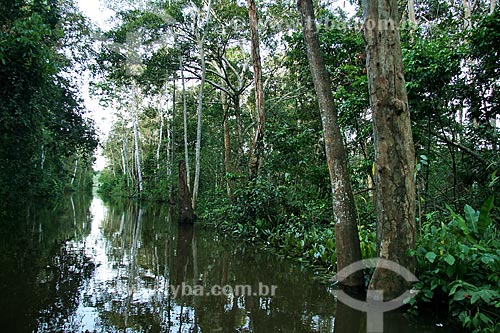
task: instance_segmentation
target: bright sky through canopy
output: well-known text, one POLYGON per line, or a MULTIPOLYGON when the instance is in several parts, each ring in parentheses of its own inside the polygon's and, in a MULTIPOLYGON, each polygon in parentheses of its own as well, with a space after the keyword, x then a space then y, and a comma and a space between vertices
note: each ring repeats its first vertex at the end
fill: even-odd
MULTIPOLYGON (((95 122, 96 122, 101 140, 109 133, 112 125, 112 115, 110 110, 106 110, 101 106, 99 104, 98 98, 92 97, 90 96, 89 89, 90 74, 87 74, 84 87, 82 88, 82 92, 85 104, 95 122)), ((106 29, 109 25, 108 21, 114 13, 103 5, 100 0, 78 0, 78 5, 84 15, 90 18, 94 24, 102 29, 106 29)), ((99 148, 96 156, 96 160, 94 164, 94 170, 101 170, 106 166, 106 161, 101 151, 101 148, 99 148)))

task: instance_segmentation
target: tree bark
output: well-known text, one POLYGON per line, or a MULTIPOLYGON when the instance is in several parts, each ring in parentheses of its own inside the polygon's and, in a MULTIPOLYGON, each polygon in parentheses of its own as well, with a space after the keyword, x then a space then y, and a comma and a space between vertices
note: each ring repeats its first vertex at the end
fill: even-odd
POLYGON ((263 93, 262 70, 260 53, 258 29, 258 19, 256 5, 254 0, 247 0, 250 23, 251 45, 251 50, 254 74, 255 92, 255 100, 258 119, 251 148, 250 149, 248 166, 249 170, 249 179, 254 179, 257 175, 261 156, 263 149, 264 128, 265 122, 264 97, 263 93))
POLYGON ((186 167, 183 161, 181 159, 178 166, 178 192, 179 214, 179 223, 181 224, 194 223, 194 216, 189 189, 187 185, 186 178, 186 167))
MULTIPOLYGON (((415 185, 414 180, 415 156, 408 103, 403 70, 401 46, 398 26, 400 19, 398 11, 397 0, 364 0, 363 5, 365 22, 364 27, 364 35, 366 46, 368 82, 373 122, 375 153, 375 170, 374 174, 377 193, 376 206, 379 257, 393 261, 413 272, 415 268, 414 260, 407 252, 415 247, 415 185)), ((404 279, 392 271, 376 268, 369 286, 370 290, 383 290, 384 299, 391 299, 399 296, 410 287, 404 279)))
MULTIPOLYGON (((335 109, 330 80, 320 48, 315 23, 312 0, 298 0, 297 4, 300 11, 305 42, 307 47, 307 54, 320 109, 324 135, 326 153, 333 197, 333 207, 335 218, 336 246, 337 258, 337 271, 339 272, 348 265, 361 260, 361 255, 358 232, 356 222, 356 213, 347 165, 347 156, 335 109)), ((358 287, 364 285, 362 272, 359 271, 347 277, 339 276, 346 279, 341 283, 350 287, 358 287)))

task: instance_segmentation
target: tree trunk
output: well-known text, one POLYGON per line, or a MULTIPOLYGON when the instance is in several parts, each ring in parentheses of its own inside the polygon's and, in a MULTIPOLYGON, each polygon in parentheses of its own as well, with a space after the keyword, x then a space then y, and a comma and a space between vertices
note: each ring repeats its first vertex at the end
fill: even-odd
POLYGON ((229 108, 227 100, 227 96, 225 92, 221 92, 222 100, 222 105, 224 113, 223 118, 224 143, 224 160, 225 168, 227 193, 228 197, 228 201, 231 202, 232 200, 232 187, 231 174, 232 170, 231 163, 231 145, 229 124, 228 120, 229 116, 229 108))
MULTIPOLYGON (((400 19, 396 0, 364 0, 363 5, 365 18, 364 33, 366 46, 368 82, 373 121, 375 152, 375 183, 377 191, 376 206, 379 252, 379 257, 393 261, 414 272, 415 268, 415 261, 407 252, 415 246, 415 185, 414 181, 415 159, 408 102, 403 71, 401 47, 398 26, 400 19)), ((376 268, 369 286, 370 290, 382 290, 385 300, 400 296, 409 287, 403 278, 391 271, 376 268)))
POLYGON ((184 162, 181 160, 178 167, 178 191, 179 213, 179 223, 183 224, 188 223, 194 223, 194 216, 189 189, 187 185, 186 178, 186 168, 184 162))
POLYGON ((185 80, 184 75, 183 58, 181 55, 180 58, 181 78, 182 84, 182 88, 183 108, 183 112, 184 134, 184 150, 185 156, 186 176, 186 180, 189 191, 191 187, 190 178, 189 156, 188 141, 187 116, 187 104, 186 97, 185 80))
POLYGON ((174 202, 174 188, 173 170, 175 158, 175 127, 176 105, 176 78, 175 72, 174 74, 173 86, 172 103, 172 117, 170 121, 170 139, 169 144, 170 154, 170 158, 168 161, 168 170, 169 192, 169 199, 172 205, 174 202))
POLYGON ((241 116, 240 97, 236 94, 233 98, 234 108, 234 112, 236 120, 236 127, 237 149, 237 155, 235 160, 235 164, 234 166, 238 173, 242 173, 242 163, 241 163, 243 155, 243 129, 241 116))
POLYGON ((143 190, 143 182, 142 177, 141 166, 139 146, 139 141, 138 118, 138 105, 137 101, 138 97, 136 94, 133 101, 133 108, 132 112, 133 116, 133 128, 134 136, 135 154, 135 158, 137 174, 139 196, 143 190))
POLYGON ((410 25, 411 42, 413 43, 414 41, 414 30, 415 32, 417 21, 416 23, 415 7, 414 0, 408 0, 408 5, 407 3, 408 9, 408 17, 410 25))
POLYGON ((163 138, 163 131, 164 119, 163 108, 163 104, 160 97, 159 110, 158 115, 160 124, 158 136, 158 142, 156 154, 156 164, 157 162, 156 169, 156 173, 155 182, 158 183, 160 172, 161 167, 160 160, 161 147, 163 138))
MULTIPOLYGON (((324 133, 325 147, 333 196, 333 207, 335 218, 336 246, 337 258, 337 270, 340 271, 347 266, 362 259, 361 254, 356 219, 356 213, 347 165, 347 156, 336 114, 329 75, 328 75, 320 49, 315 23, 312 0, 298 0, 297 4, 301 15, 304 37, 307 48, 307 55, 318 99, 324 133)), ((359 287, 364 285, 362 272, 358 271, 346 278, 342 283, 346 286, 353 287, 359 287)))
POLYGON ((252 179, 256 177, 258 173, 259 163, 263 149, 264 127, 265 123, 264 100, 263 92, 262 71, 259 42, 258 27, 258 19, 256 5, 254 0, 247 0, 248 8, 248 12, 250 20, 251 50, 254 74, 255 92, 255 100, 258 119, 251 148, 250 149, 248 166, 249 168, 249 178, 252 179))
POLYGON ((192 205, 194 211, 197 205, 197 201, 199 188, 200 177, 201 161, 201 148, 202 126, 203 95, 205 81, 206 79, 206 70, 205 55, 204 44, 206 36, 207 29, 207 25, 209 22, 211 11, 211 1, 209 0, 206 20, 203 26, 202 36, 198 38, 198 44, 200 53, 201 65, 201 71, 202 69, 200 86, 198 98, 197 117, 198 117, 197 124, 197 136, 196 140, 195 163, 195 176, 193 188, 192 199, 192 205))
POLYGON ((77 157, 75 161, 75 164, 73 174, 71 180, 71 185, 75 184, 74 183, 74 181, 76 177, 78 168, 78 164, 79 158, 77 157))
POLYGON ((471 19, 472 6, 471 5, 469 2, 469 0, 462 0, 462 4, 464 8, 464 29, 467 29, 465 30, 472 28, 471 19))

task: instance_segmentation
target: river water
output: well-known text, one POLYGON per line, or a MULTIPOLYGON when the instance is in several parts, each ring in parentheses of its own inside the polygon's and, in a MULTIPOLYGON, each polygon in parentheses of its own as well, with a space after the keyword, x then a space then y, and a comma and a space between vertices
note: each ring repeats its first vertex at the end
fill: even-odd
MULTIPOLYGON (((42 208, 38 205, 28 205, 9 218, 3 217, 0 226, 0 332, 274 332, 315 332, 358 333, 367 331, 366 315, 335 301, 331 288, 315 280, 311 271, 294 262, 287 261, 249 244, 232 241, 199 227, 179 227, 175 218, 167 206, 139 207, 135 204, 122 202, 104 203, 100 198, 75 195, 63 199, 56 207, 42 208)), ((434 320, 410 319, 399 313, 386 313, 384 319, 384 332, 410 333, 423 332, 449 332, 434 320)))

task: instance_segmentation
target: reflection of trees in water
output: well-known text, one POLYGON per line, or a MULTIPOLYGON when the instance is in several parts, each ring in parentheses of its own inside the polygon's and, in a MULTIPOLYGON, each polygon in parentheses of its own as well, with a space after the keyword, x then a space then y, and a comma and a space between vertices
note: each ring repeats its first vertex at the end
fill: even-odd
POLYGON ((250 248, 245 245, 238 246, 203 231, 196 236, 192 226, 179 226, 167 212, 160 212, 153 207, 143 209, 143 213, 139 214, 139 208, 131 205, 124 214, 117 210, 110 210, 103 224, 104 235, 106 239, 106 251, 115 273, 111 280, 101 286, 103 290, 96 293, 99 298, 96 304, 101 320, 98 329, 113 332, 128 327, 137 331, 158 332, 162 331, 187 332, 271 331, 275 329, 307 332, 316 331, 318 327, 332 327, 333 299, 325 297, 325 289, 315 284, 311 286, 307 275, 279 262, 275 257, 250 248), (203 286, 206 293, 215 285, 252 285, 256 291, 259 283, 279 285, 277 297, 246 296, 242 295, 198 296, 177 295, 174 300, 169 285, 179 288, 179 295, 183 284, 193 288, 198 285, 203 286))
MULTIPOLYGON (((94 216, 89 212, 90 198, 76 197, 63 201, 54 209, 39 209, 34 206, 18 214, 18 220, 2 224, 0 230, 0 322, 3 332, 60 332, 69 331, 126 332, 288 332, 332 332, 335 320, 335 332, 348 333, 366 330, 366 319, 347 307, 337 304, 337 317, 334 321, 335 304, 325 287, 311 281, 311 277, 298 266, 283 262, 274 255, 261 251, 250 245, 225 240, 218 236, 191 226, 178 227, 177 222, 164 207, 141 207, 128 203, 122 206, 114 205, 108 209, 95 204, 94 216), (175 298, 169 286, 203 286, 205 293, 215 286, 251 285, 253 291, 257 291, 259 282, 265 285, 278 285, 275 297, 245 295, 195 296, 179 295, 175 298)), ((391 329, 397 326, 400 332, 409 332, 404 325, 391 320, 391 329)))
MULTIPOLYGON (((330 330, 333 310, 333 299, 325 297, 324 288, 311 284, 307 275, 269 255, 243 244, 235 244, 201 230, 194 230, 192 226, 179 227, 167 209, 152 206, 141 208, 133 204, 109 207, 100 224, 90 221, 89 200, 86 205, 76 198, 61 205, 60 211, 40 218, 49 222, 42 224, 42 236, 37 230, 29 240, 38 245, 39 238, 45 252, 38 268, 28 273, 33 284, 38 283, 38 288, 26 287, 45 300, 29 312, 30 319, 39 316, 39 331, 59 331, 94 330, 104 332, 115 332, 128 330, 140 332, 228 332, 271 331, 276 330, 302 332, 330 330), (224 296, 174 296, 168 286, 201 285, 208 292, 215 285, 252 285, 256 291, 258 283, 279 285, 276 297, 234 295, 224 296), (64 241, 73 238, 71 242, 64 241)), ((38 230, 38 220, 32 216, 30 229, 38 230)), ((36 328, 34 320, 24 327, 36 328)), ((38 261, 38 257, 28 262, 38 261)), ((13 331, 33 331, 31 329, 13 331)))
POLYGON ((33 332, 46 327, 48 331, 56 331, 54 328, 64 321, 76 307, 78 289, 92 273, 93 265, 81 250, 73 248, 66 240, 71 239, 80 239, 88 233, 90 197, 73 195, 73 197, 62 198, 55 206, 44 203, 33 203, 9 216, 14 216, 8 220, 0 221, 0 308, 0 324, 4 332, 33 332))

